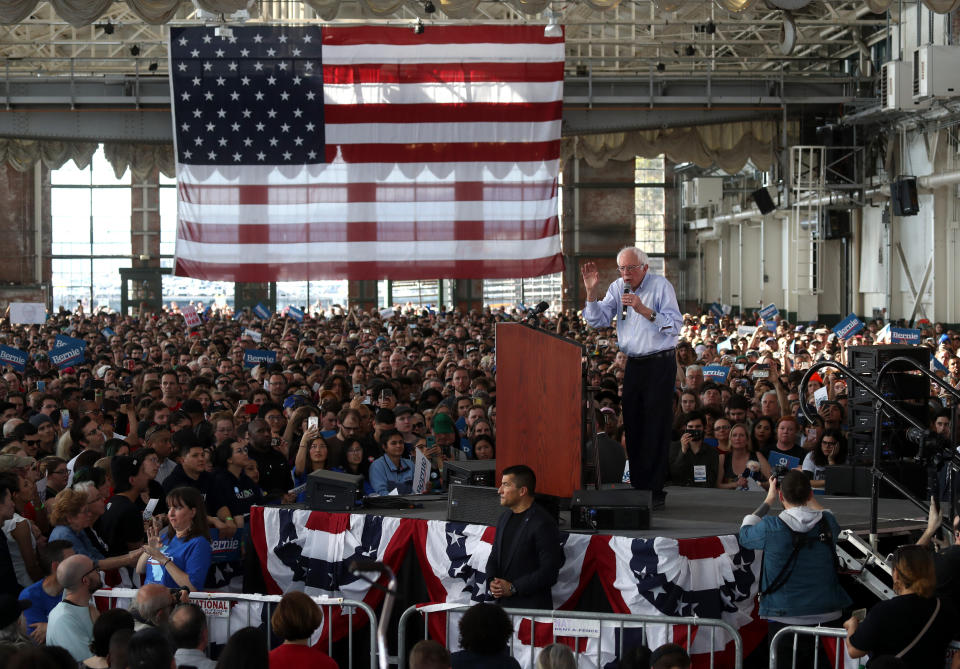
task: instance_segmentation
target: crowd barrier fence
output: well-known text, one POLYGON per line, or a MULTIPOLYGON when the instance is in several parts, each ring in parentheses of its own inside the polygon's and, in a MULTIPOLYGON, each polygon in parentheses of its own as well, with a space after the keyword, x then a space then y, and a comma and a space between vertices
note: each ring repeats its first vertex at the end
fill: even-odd
MULTIPOLYGON (((842 641, 848 637, 846 630, 842 628, 802 626, 787 626, 778 631, 771 641, 771 646, 769 656, 769 669, 776 669, 778 665, 778 649, 782 638, 793 634, 793 642, 790 646, 791 660, 790 666, 794 669, 800 669, 796 667, 798 641, 801 636, 813 636, 818 638, 815 644, 813 667, 816 667, 819 660, 820 645, 820 638, 832 637, 837 639, 833 667, 845 667, 844 662, 847 657, 845 645, 842 641)), ((955 652, 960 650, 960 641, 951 641, 948 647, 955 652)))
MULTIPOLYGON (((282 599, 277 595, 205 592, 190 592, 189 597, 191 602, 198 604, 206 612, 211 642, 224 643, 236 629, 247 626, 264 627, 269 648, 272 644, 272 631, 269 622, 273 607, 282 599), (265 605, 267 610, 265 617, 262 610, 265 605), (242 606, 246 611, 235 611, 242 606)), ((353 669, 355 613, 361 609, 369 619, 362 624, 366 625, 371 651, 369 669, 377 669, 377 616, 371 607, 363 602, 339 598, 312 597, 324 613, 324 622, 320 629, 329 627, 333 612, 338 608, 347 620, 347 637, 349 664, 348 669, 353 669)), ((114 588, 99 590, 94 593, 94 598, 106 598, 110 608, 121 606, 136 596, 137 589, 114 588)), ((327 634, 327 654, 333 656, 333 634, 327 634)))
MULTIPOLYGON (((718 629, 727 633, 734 644, 734 660, 733 669, 742 669, 743 657, 743 641, 737 630, 724 620, 693 617, 672 617, 656 615, 646 616, 642 615, 567 611, 546 612, 542 610, 505 608, 517 633, 522 632, 517 622, 530 625, 530 639, 534 638, 533 623, 555 623, 559 620, 566 621, 582 621, 586 623, 599 622, 599 635, 589 634, 597 637, 595 667, 599 667, 603 649, 603 629, 619 630, 620 647, 615 650, 617 658, 622 653, 623 629, 641 629, 642 638, 646 643, 648 625, 673 625, 686 626, 686 638, 689 642, 693 628, 710 628, 709 645, 709 668, 715 669, 716 637, 718 629)), ((424 638, 430 639, 429 618, 432 613, 461 613, 469 609, 470 605, 428 604, 411 606, 404 611, 400 618, 398 627, 397 660, 398 669, 407 669, 407 659, 411 648, 407 647, 407 628, 409 619, 417 612, 423 616, 424 638)), ((530 642, 529 667, 535 666, 536 646, 530 642)), ((451 617, 447 616, 445 622, 447 639, 451 638, 451 617)), ((582 652, 575 650, 579 667, 582 652)), ((558 635, 566 637, 581 636, 574 633, 558 635)), ((554 627, 553 641, 558 636, 554 627)))

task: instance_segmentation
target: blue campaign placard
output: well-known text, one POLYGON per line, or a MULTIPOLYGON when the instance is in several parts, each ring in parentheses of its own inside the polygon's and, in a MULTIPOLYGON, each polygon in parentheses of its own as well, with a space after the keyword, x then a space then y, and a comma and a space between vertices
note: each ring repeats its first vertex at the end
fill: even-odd
POLYGON ((712 303, 709 308, 710 313, 717 318, 721 318, 724 314, 723 309, 718 303, 712 303))
POLYGON ((772 449, 768 455, 768 461, 771 467, 784 466, 788 469, 794 469, 800 466, 800 459, 796 457, 781 453, 774 449, 772 449))
POLYGON ((921 330, 917 329, 911 329, 890 327, 890 343, 894 344, 920 345, 921 341, 921 330))
POLYGON ((759 315, 763 321, 768 322, 773 322, 775 318, 779 315, 779 311, 777 307, 774 303, 765 306, 760 310, 759 315))
POLYGON ((296 307, 291 305, 288 309, 288 313, 293 319, 299 323, 302 323, 304 319, 304 312, 300 309, 296 307))
POLYGON ((865 324, 857 318, 855 314, 852 313, 831 329, 839 339, 845 340, 850 338, 865 327, 865 324))
POLYGON ((84 348, 79 346, 68 346, 58 348, 56 347, 48 353, 51 363, 61 369, 84 362, 84 348))
POLYGON ((28 354, 24 351, 8 346, 0 346, 0 366, 8 366, 19 372, 25 371, 25 366, 28 359, 28 354))
POLYGON ((730 367, 717 365, 709 365, 702 368, 704 380, 711 380, 721 384, 725 383, 729 374, 730 367))
POLYGON ((69 347, 78 347, 85 350, 86 345, 86 341, 61 334, 55 336, 54 350, 69 347))
POLYGON ((243 362, 244 368, 251 368, 263 363, 268 365, 276 362, 277 355, 275 351, 262 350, 258 349, 248 349, 244 351, 243 362))
POLYGON ((103 334, 105 338, 109 338, 108 339, 116 334, 111 328, 107 327, 106 327, 101 330, 101 334, 103 334))
POLYGON ((253 313, 261 319, 265 320, 269 320, 270 316, 270 312, 268 308, 261 302, 256 305, 253 309, 253 313))
POLYGON ((932 355, 930 357, 931 371, 937 371, 948 372, 948 368, 942 363, 938 360, 932 355))

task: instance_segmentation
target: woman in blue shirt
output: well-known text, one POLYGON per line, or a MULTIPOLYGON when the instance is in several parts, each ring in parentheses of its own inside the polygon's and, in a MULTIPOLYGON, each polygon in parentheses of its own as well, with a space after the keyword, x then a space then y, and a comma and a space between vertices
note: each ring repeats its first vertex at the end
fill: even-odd
POLYGON ((414 464, 412 460, 402 457, 405 447, 402 434, 396 430, 387 430, 380 434, 380 444, 385 454, 370 464, 369 475, 370 484, 376 494, 385 495, 396 489, 401 494, 409 494, 412 490, 412 485, 414 464))
POLYGON ((137 572, 147 574, 143 583, 158 583, 171 588, 186 588, 193 591, 203 587, 212 559, 212 550, 208 533, 208 523, 203 496, 197 489, 190 487, 181 487, 171 490, 167 495, 169 529, 162 538, 155 524, 149 526, 147 543, 144 547, 144 552, 137 564, 137 572))

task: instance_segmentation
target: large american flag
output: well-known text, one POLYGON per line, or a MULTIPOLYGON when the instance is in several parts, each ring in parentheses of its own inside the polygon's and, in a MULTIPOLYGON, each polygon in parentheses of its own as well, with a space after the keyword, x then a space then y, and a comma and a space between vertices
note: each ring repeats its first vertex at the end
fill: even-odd
MULTIPOLYGON (((350 574, 348 566, 355 559, 381 560, 397 571, 410 551, 415 551, 427 591, 434 604, 470 605, 489 600, 485 570, 495 534, 494 527, 454 522, 254 507, 251 512, 250 532, 270 595, 299 589, 313 596, 343 597, 363 601, 376 608, 382 600, 382 592, 350 574)), ((644 615, 693 616, 724 619, 740 632, 748 654, 767 631, 762 621, 757 621, 755 606, 761 555, 740 547, 735 536, 680 540, 663 538, 647 539, 561 533, 562 562, 557 583, 551 589, 557 618, 562 610, 578 610, 581 594, 593 578, 598 579, 614 612, 644 615)), ((721 630, 715 635, 695 627, 648 624, 642 629, 639 624, 620 629, 616 624, 604 626, 600 637, 559 639, 581 650, 579 669, 604 669, 614 661, 616 649, 644 640, 652 649, 666 642, 677 642, 689 648, 697 666, 708 666, 712 649, 716 667, 732 666, 732 641, 721 630)), ((525 669, 531 669, 536 651, 554 641, 551 623, 538 621, 531 636, 529 619, 524 619, 516 625, 511 651, 525 669)), ((431 614, 430 636, 456 650, 456 620, 446 620, 442 614, 431 614)), ((335 640, 348 634, 344 621, 334 614, 331 620, 335 640)), ((404 584, 403 588, 417 589, 418 585, 404 584)))
POLYGON ((234 28, 232 37, 219 37, 213 28, 171 28, 169 49, 178 183, 178 219, 175 274, 205 279, 249 282, 322 279, 508 278, 534 276, 561 270, 557 200, 564 51, 563 38, 544 37, 542 26, 428 26, 421 35, 400 26, 339 28, 256 26, 234 28))

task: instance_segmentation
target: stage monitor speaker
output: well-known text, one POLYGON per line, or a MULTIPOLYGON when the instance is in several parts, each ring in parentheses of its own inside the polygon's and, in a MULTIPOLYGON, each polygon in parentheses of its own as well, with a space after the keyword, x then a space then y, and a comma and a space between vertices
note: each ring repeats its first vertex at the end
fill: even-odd
POLYGON ((767 188, 764 187, 756 190, 751 193, 751 196, 761 213, 765 215, 774 211, 776 207, 767 188))
POLYGON ((500 504, 499 494, 496 488, 485 486, 474 486, 453 484, 448 489, 447 514, 447 520, 495 526, 504 509, 500 504))
POLYGON ((617 489, 585 489, 576 491, 571 501, 571 528, 593 530, 644 530, 650 528, 650 515, 652 504, 652 495, 650 491, 638 490, 631 488, 617 489))
POLYGON ((318 470, 313 472, 307 477, 306 490, 306 504, 311 510, 334 511, 355 511, 362 497, 363 476, 334 472, 326 470, 318 470))
POLYGON ((466 461, 451 461, 444 463, 444 469, 445 485, 449 488, 452 484, 461 485, 495 487, 496 460, 468 460, 466 461))
POLYGON ((890 185, 892 210, 894 215, 901 217, 918 215, 919 210, 917 183, 917 178, 914 176, 900 176, 890 185))

